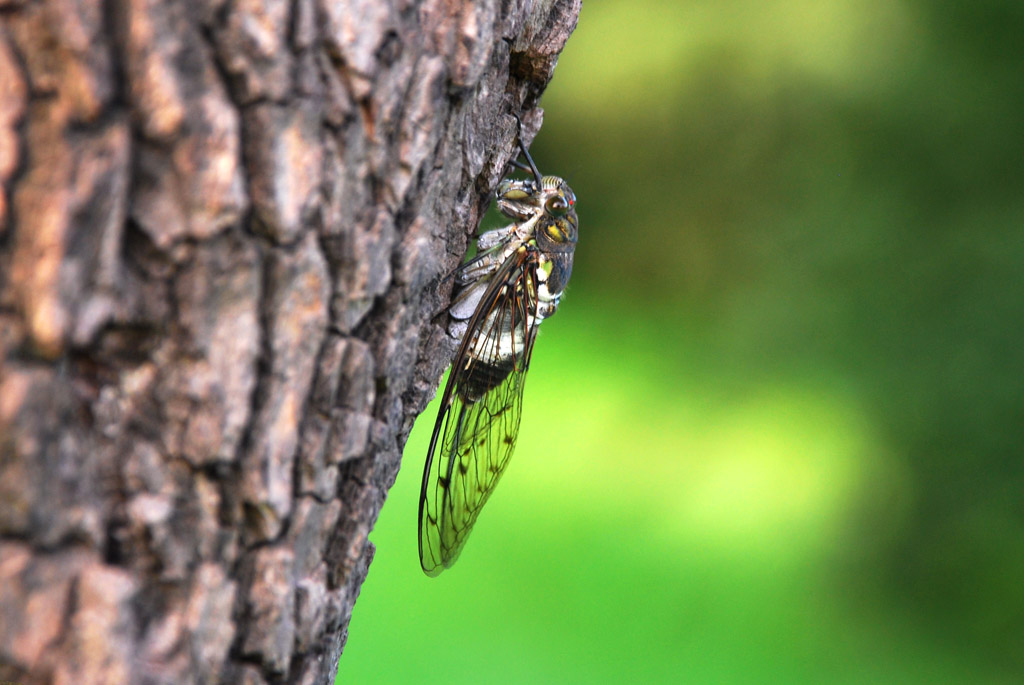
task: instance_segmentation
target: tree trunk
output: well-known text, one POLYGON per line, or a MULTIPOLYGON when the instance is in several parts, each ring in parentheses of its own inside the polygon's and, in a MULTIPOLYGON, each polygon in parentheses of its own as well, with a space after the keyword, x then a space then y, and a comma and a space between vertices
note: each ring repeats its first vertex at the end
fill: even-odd
POLYGON ((156 0, 0 0, 0 571, 0 680, 28 683, 333 682, 351 611, 374 551, 367 538, 394 477, 411 423, 434 391, 453 348, 441 328, 453 269, 516 148, 514 112, 522 114, 528 134, 541 124, 537 102, 577 17, 580 0, 392 0, 221 0, 166 3, 156 0))

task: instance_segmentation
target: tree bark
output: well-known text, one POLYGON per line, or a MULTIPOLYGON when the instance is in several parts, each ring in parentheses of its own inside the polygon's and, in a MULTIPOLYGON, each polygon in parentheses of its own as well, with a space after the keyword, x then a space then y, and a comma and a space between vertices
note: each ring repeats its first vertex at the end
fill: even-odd
POLYGON ((580 0, 219 0, 166 3, 156 0, 0 0, 0 571, 0 680, 27 683, 333 682, 351 611, 374 551, 367 538, 396 474, 409 428, 435 389, 453 348, 441 327, 451 284, 443 278, 457 263, 516 147, 515 113, 522 114, 528 136, 540 126, 538 101, 578 15, 580 0))

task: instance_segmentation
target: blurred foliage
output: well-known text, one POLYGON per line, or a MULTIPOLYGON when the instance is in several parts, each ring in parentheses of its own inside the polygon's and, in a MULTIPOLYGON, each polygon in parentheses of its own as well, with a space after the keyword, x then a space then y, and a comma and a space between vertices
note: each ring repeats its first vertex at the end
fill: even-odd
POLYGON ((1024 673, 1024 461, 1019 437, 1024 423, 1024 124, 1024 5, 1017 0, 938 3, 875 0, 689 1, 588 1, 544 100, 545 125, 532 150, 543 172, 566 176, 579 198, 581 234, 572 284, 559 314, 544 326, 531 369, 518 452, 457 565, 434 581, 421 575, 416 557, 415 512, 423 457, 437 405, 424 412, 406 451, 402 470, 372 537, 379 549, 355 612, 339 678, 344 682, 831 682, 1022 682, 1024 673))

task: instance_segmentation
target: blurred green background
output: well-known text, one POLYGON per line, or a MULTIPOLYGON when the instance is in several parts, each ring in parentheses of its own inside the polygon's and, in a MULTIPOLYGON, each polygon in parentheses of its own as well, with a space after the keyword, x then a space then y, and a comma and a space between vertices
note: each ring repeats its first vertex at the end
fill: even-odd
POLYGON ((1024 389, 1024 3, 1018 0, 935 3, 909 0, 590 1, 544 98, 545 125, 532 150, 542 172, 566 176, 579 197, 581 233, 572 285, 559 313, 543 327, 532 365, 517 453, 455 568, 431 580, 418 569, 415 517, 422 463, 437 404, 425 411, 406 449, 403 467, 371 538, 379 548, 353 617, 338 680, 357 683, 1024 683, 1024 389))

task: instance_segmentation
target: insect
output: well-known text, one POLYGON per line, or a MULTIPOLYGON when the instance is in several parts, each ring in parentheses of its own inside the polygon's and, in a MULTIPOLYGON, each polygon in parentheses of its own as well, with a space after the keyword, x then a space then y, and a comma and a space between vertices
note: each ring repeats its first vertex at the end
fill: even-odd
POLYGON ((531 173, 531 179, 504 179, 498 186, 495 199, 498 210, 513 222, 478 236, 477 255, 455 270, 456 290, 450 310, 449 334, 461 339, 442 397, 442 405, 434 425, 424 469, 419 505, 418 536, 421 567, 428 576, 435 576, 455 562, 481 510, 507 466, 515 446, 520 422, 524 384, 539 324, 555 313, 571 273, 578 230, 575 194, 561 178, 541 175, 522 140, 520 121, 519 148, 529 166, 513 161, 513 166, 531 173))

